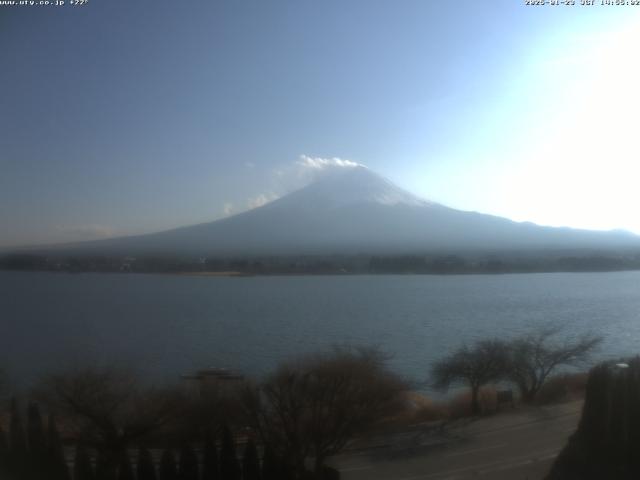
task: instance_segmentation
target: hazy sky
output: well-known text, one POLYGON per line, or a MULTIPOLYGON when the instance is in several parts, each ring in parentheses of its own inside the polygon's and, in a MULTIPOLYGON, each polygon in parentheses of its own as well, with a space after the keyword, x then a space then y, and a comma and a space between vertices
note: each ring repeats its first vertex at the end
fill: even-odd
POLYGON ((216 219, 261 204, 297 186, 305 174, 300 156, 343 159, 363 163, 419 195, 453 206, 551 225, 640 230, 638 174, 640 166, 640 7, 598 6, 526 7, 521 0, 489 1, 267 0, 201 0, 165 2, 137 0, 91 0, 83 7, 0 7, 0 245, 64 241, 152 231, 216 219))

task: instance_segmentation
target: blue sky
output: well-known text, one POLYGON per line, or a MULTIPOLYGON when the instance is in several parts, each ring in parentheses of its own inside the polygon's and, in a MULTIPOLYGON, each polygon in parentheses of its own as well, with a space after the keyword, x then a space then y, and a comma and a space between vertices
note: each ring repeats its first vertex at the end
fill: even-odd
POLYGON ((0 7, 0 246, 79 240, 152 231, 216 219, 261 204, 300 185, 301 157, 338 158, 363 163, 415 193, 452 206, 547 224, 603 229, 622 228, 640 232, 640 218, 634 211, 640 200, 635 188, 640 102, 640 62, 633 46, 640 43, 640 7, 528 7, 518 0, 482 2, 296 0, 155 2, 143 0, 91 0, 83 7, 0 7))

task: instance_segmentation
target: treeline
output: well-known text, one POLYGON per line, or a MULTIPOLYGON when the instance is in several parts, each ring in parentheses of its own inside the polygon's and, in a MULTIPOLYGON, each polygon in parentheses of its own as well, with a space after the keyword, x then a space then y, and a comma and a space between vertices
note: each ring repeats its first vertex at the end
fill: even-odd
POLYGON ((322 258, 310 257, 220 258, 156 256, 148 257, 120 257, 98 256, 60 257, 28 254, 14 254, 0 257, 0 269, 20 271, 45 271, 78 273, 83 272, 121 272, 144 273, 190 273, 203 272, 238 273, 252 275, 317 274, 368 273, 367 262, 360 257, 336 257, 322 258))
POLYGON ((628 254, 518 255, 503 256, 497 255, 482 256, 474 255, 397 255, 375 256, 353 255, 315 256, 224 257, 182 257, 160 256, 133 257, 95 256, 76 256, 66 257, 29 254, 13 254, 0 257, 0 269, 24 271, 175 273, 217 272, 222 273, 232 272, 249 275, 326 274, 484 274, 558 272, 590 272, 640 270, 640 254, 628 254))
MULTIPOLYGON (((186 378, 190 384, 157 386, 147 385, 129 371, 110 368, 83 367, 42 377, 28 395, 25 423, 18 401, 12 400, 7 414, 0 413, 0 479, 14 480, 338 480, 341 474, 326 463, 363 435, 391 429, 401 417, 413 422, 409 383, 387 368, 388 357, 375 348, 337 347, 327 352, 307 355, 284 362, 261 382, 253 382, 236 375, 220 375, 218 370, 204 370, 186 378), (46 427, 41 412, 47 412, 46 427)), ((601 338, 589 335, 568 339, 558 338, 558 329, 543 329, 510 340, 487 339, 463 346, 431 365, 428 383, 443 390, 456 383, 470 387, 470 415, 480 414, 479 389, 490 383, 509 382, 517 388, 521 402, 534 402, 558 367, 583 365, 601 338)), ((602 380, 593 388, 593 379, 588 390, 601 389, 606 398, 587 402, 594 417, 601 405, 631 404, 636 398, 617 398, 628 387, 602 380)), ((637 381, 638 361, 632 377, 637 381)))
POLYGON ((488 258, 468 258, 456 255, 446 255, 433 257, 417 256, 402 256, 372 257, 369 264, 370 273, 403 273, 426 274, 482 274, 515 273, 568 272, 589 272, 635 270, 640 269, 640 255, 623 255, 617 256, 597 255, 575 256, 508 257, 492 256, 488 258))

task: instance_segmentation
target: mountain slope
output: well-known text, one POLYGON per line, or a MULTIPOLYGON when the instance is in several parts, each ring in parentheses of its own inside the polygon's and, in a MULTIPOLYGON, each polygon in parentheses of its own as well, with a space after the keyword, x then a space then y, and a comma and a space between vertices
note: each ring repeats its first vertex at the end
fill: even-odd
POLYGON ((495 216, 457 210, 421 199, 403 190, 365 167, 340 169, 301 189, 259 208, 217 221, 152 234, 82 243, 72 248, 75 252, 131 255, 154 254, 221 255, 372 253, 395 253, 442 250, 494 250, 615 248, 640 247, 640 238, 623 232, 600 232, 538 226, 530 223, 519 223, 495 216))

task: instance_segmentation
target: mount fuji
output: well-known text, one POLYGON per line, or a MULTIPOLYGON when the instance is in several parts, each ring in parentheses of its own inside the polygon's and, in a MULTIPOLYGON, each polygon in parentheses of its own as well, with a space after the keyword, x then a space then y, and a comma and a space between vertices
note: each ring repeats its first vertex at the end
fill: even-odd
POLYGON ((364 166, 354 166, 333 170, 310 184, 261 207, 216 221, 150 234, 88 242, 60 247, 74 252, 129 255, 160 254, 203 255, 359 254, 396 253, 442 251, 512 251, 558 249, 614 249, 640 247, 640 237, 621 231, 594 231, 539 226, 528 222, 521 223, 490 215, 458 210, 420 198, 402 189, 364 166))

